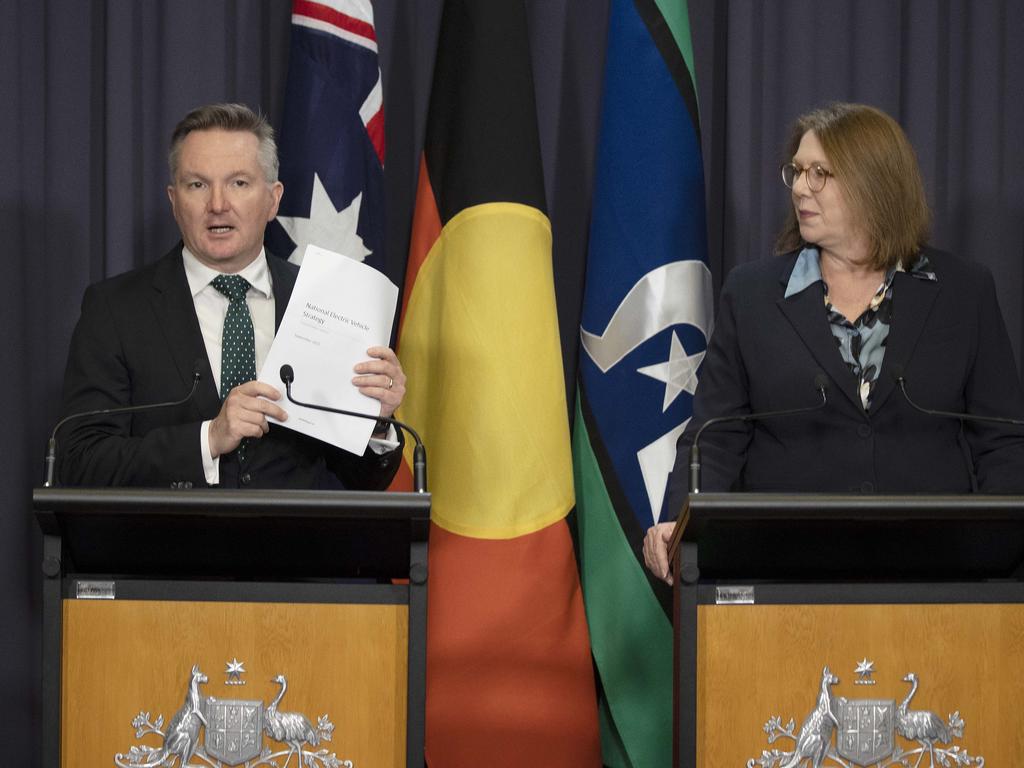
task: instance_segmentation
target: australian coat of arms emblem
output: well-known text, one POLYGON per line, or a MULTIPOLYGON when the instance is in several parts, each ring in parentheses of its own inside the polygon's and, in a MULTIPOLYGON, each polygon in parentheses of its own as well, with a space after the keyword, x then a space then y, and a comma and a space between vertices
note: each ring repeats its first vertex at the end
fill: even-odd
MULTIPOLYGON (((314 723, 301 713, 286 711, 281 706, 287 690, 287 681, 284 675, 278 675, 271 680, 279 686, 279 691, 268 706, 261 700, 221 699, 201 696, 199 687, 209 681, 196 664, 187 684, 183 703, 165 727, 162 714, 151 720, 150 711, 141 711, 132 721, 137 740, 152 734, 162 738, 162 745, 135 744, 126 752, 114 755, 114 764, 119 768, 224 768, 229 765, 247 768, 287 768, 294 755, 296 768, 353 768, 353 761, 340 759, 321 744, 332 741, 334 726, 324 713, 314 723)), ((228 664, 229 684, 240 685, 241 663, 236 660, 228 664)))
MULTIPOLYGON (((893 699, 850 699, 834 696, 831 689, 840 681, 826 666, 823 670, 815 704, 797 732, 794 718, 783 725, 781 716, 771 716, 763 727, 770 745, 783 738, 792 740, 792 750, 777 749, 763 750, 761 756, 747 760, 747 768, 924 768, 984 767, 984 757, 974 756, 954 741, 962 738, 965 724, 958 711, 951 713, 945 721, 932 711, 910 707, 920 684, 915 673, 908 673, 901 679, 911 687, 899 704, 893 699)), ((872 663, 865 660, 857 666, 858 685, 873 685, 874 681, 867 679, 874 671, 872 663)))

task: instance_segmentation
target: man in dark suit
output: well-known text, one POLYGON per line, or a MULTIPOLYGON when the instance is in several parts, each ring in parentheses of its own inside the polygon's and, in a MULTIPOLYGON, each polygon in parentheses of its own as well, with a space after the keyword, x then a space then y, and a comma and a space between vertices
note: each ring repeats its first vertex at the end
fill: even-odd
MULTIPOLYGON (((185 405, 131 415, 87 419, 71 424, 61 443, 59 477, 66 484, 168 487, 339 488, 383 488, 391 481, 400 461, 399 440, 386 422, 379 422, 365 454, 357 456, 267 421, 268 416, 284 421, 286 414, 276 403, 283 395, 274 387, 254 380, 290 297, 299 268, 266 253, 263 246, 264 227, 276 214, 284 186, 277 180, 278 162, 272 129, 265 119, 240 104, 216 104, 194 110, 174 129, 169 156, 171 183, 166 189, 183 241, 154 264, 95 284, 87 290, 71 344, 64 388, 64 413, 178 400, 189 390, 195 369, 202 373, 198 393, 185 405)), ((370 359, 356 366, 352 382, 362 393, 381 401, 381 416, 390 416, 402 401, 406 380, 396 355, 385 346, 368 349, 370 359)))

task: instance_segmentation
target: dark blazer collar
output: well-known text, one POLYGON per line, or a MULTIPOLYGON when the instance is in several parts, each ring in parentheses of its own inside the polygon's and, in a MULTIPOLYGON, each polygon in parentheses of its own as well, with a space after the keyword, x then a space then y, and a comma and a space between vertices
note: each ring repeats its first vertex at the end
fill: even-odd
POLYGON ((882 365, 872 398, 872 410, 876 410, 882 406, 896 388, 893 371, 906 370, 922 332, 928 321, 932 308, 940 289, 939 282, 915 278, 907 273, 900 272, 895 275, 893 286, 893 307, 891 323, 882 365))
MULTIPOLYGON (((195 398, 198 405, 198 412, 202 419, 212 418, 219 412, 221 401, 215 383, 185 272, 182 254, 183 243, 179 242, 154 265, 152 285, 153 291, 153 308, 165 339, 169 355, 181 378, 184 391, 191 384, 194 365, 198 360, 201 373, 201 381, 195 398)), ((292 293, 298 271, 297 267, 273 255, 268 251, 266 256, 272 282, 275 301, 275 330, 279 328, 284 312, 292 293)))
MULTIPOLYGON (((905 370, 928 318, 939 289, 937 281, 915 279, 902 271, 894 276, 893 299, 893 317, 888 336, 885 355, 872 398, 872 411, 877 413, 895 389, 894 370, 905 370)), ((822 305, 822 294, 812 286, 789 298, 779 299, 777 303, 815 359, 843 395, 862 413, 863 409, 857 389, 857 379, 844 362, 838 350, 822 305)), ((788 283, 798 254, 793 252, 784 262, 780 280, 783 292, 788 283)))
POLYGON ((298 273, 298 267, 274 255, 267 251, 266 256, 268 266, 271 276, 275 301, 275 332, 280 326, 284 312, 290 299, 298 273))
POLYGON ((184 245, 180 242, 155 264, 152 283, 153 295, 152 306, 166 343, 166 347, 185 388, 191 383, 194 365, 198 362, 201 373, 201 380, 195 399, 198 406, 198 416, 203 419, 211 418, 219 412, 220 399, 213 376, 185 272, 181 250, 184 245))
MULTIPOLYGON (((830 399, 836 398, 833 390, 838 389, 859 411, 863 411, 857 391, 857 380, 843 360, 837 348, 835 339, 831 332, 823 304, 823 294, 814 284, 804 290, 787 298, 779 298, 777 304, 818 364, 833 382, 829 392, 830 399)), ((784 293, 799 253, 793 252, 784 262, 780 280, 781 286, 780 295, 784 293)), ((808 391, 813 387, 813 381, 808 381, 808 391)))

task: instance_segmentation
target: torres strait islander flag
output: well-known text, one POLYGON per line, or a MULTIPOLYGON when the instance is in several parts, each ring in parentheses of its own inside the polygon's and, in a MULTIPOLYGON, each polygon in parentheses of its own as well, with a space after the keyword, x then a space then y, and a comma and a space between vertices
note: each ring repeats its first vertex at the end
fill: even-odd
POLYGON ((685 0, 611 0, 603 100, 581 330, 581 349, 573 446, 582 579, 593 652, 601 682, 601 737, 605 765, 635 768, 660 768, 672 762, 673 653, 668 590, 649 576, 643 565, 642 538, 647 528, 659 520, 678 439, 689 419, 698 372, 712 327, 711 275, 707 267, 703 175, 688 12, 685 0))
POLYGON ((367 0, 293 0, 291 42, 280 150, 280 177, 285 189, 276 221, 282 228, 270 227, 267 234, 271 250, 299 264, 307 244, 314 244, 383 269, 384 223, 384 121, 382 85, 371 1, 367 0))
POLYGON ((448 0, 444 7, 414 219, 398 351, 411 384, 398 416, 418 426, 430 451, 433 501, 429 562, 426 754, 432 768, 469 768, 536 765, 581 768, 601 765, 593 671, 575 556, 565 516, 573 505, 571 450, 552 268, 552 237, 545 203, 525 12, 521 0, 448 0))

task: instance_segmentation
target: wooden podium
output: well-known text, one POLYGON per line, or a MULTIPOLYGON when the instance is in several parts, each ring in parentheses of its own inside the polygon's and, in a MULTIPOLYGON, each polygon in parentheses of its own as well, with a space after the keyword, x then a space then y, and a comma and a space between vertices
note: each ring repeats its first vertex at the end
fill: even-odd
POLYGON ((684 525, 675 559, 675 685, 674 765, 687 768, 802 768, 1003 766, 1024 764, 1024 497, 947 496, 847 496, 755 494, 692 494, 680 519, 684 525))
POLYGON ((374 492, 38 489, 33 494, 34 512, 43 531, 43 767, 50 768, 144 765, 164 760, 176 766, 298 766, 312 768, 424 765, 425 643, 429 494, 374 492))

